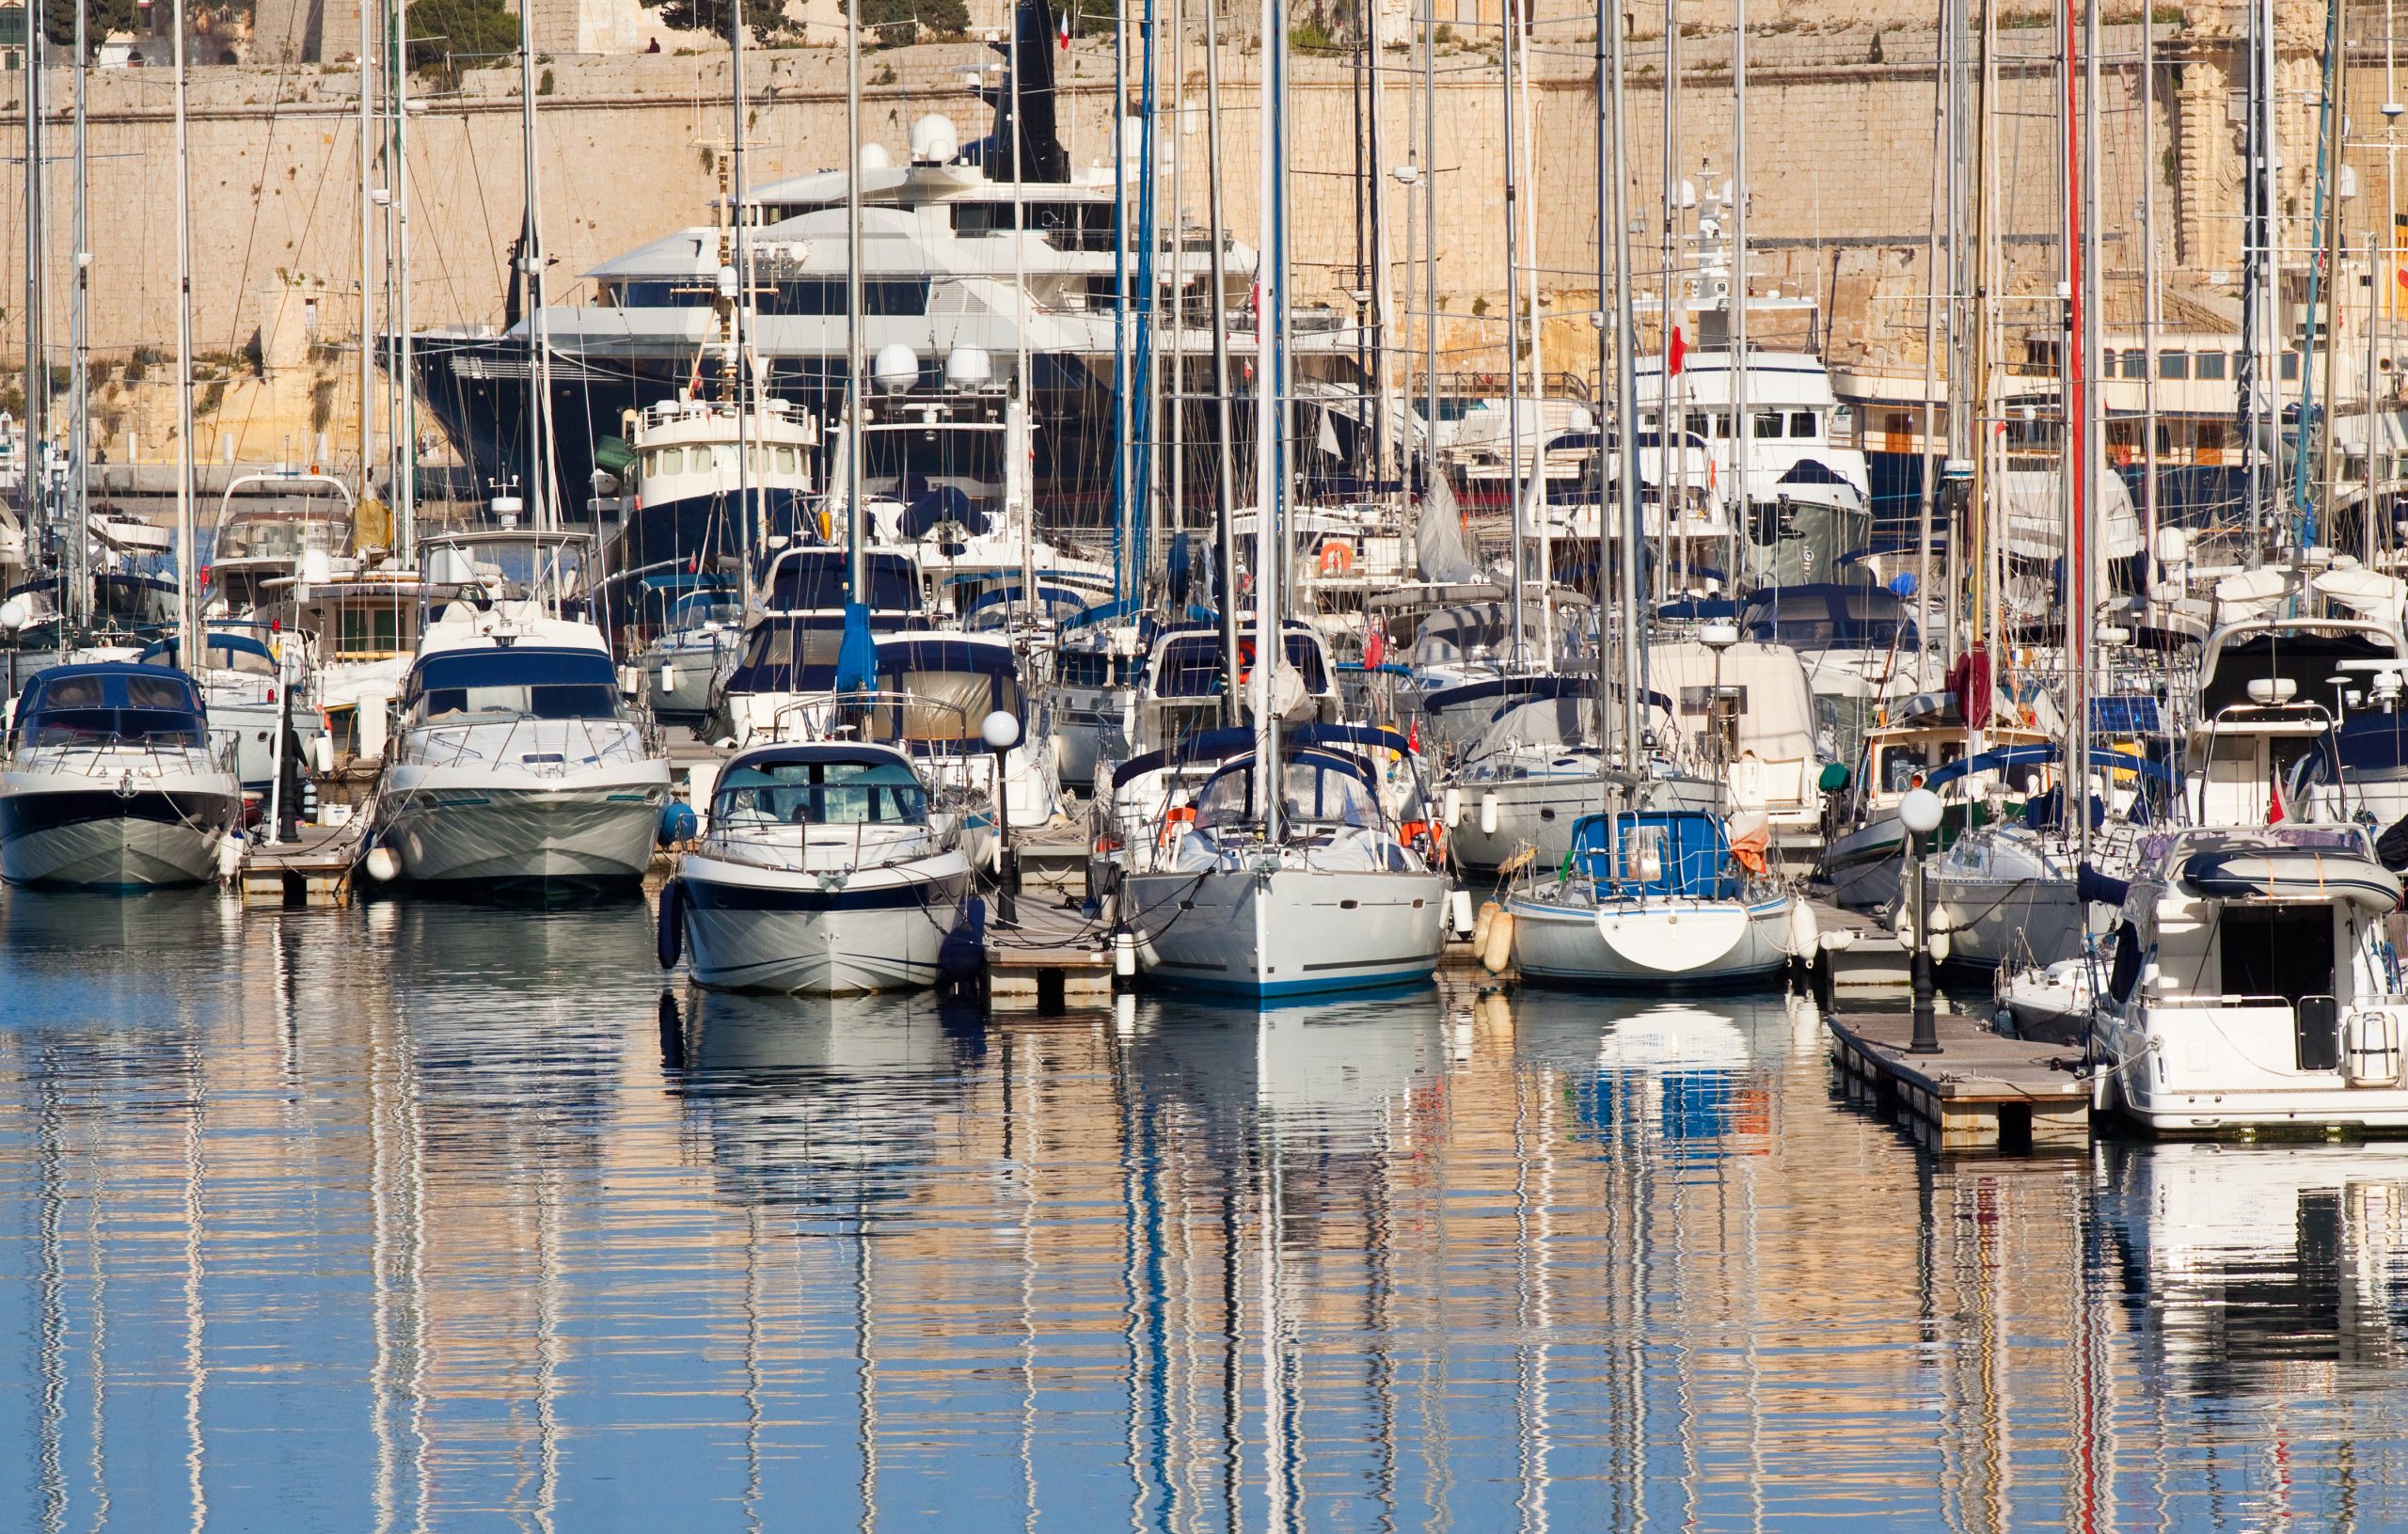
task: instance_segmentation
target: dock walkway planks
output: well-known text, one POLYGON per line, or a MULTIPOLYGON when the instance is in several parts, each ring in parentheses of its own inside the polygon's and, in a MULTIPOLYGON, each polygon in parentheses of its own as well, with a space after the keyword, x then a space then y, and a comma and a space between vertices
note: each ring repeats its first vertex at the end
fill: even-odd
POLYGON ((1109 1001, 1113 988, 1113 958, 1109 927, 1038 890, 1023 890, 1016 900, 1018 925, 1005 928, 997 919, 993 895, 989 895, 987 942, 989 993, 993 1002, 1009 1006, 1043 1005, 1052 1002, 1093 1004, 1109 1001))
POLYGON ((1906 1052, 1912 1036, 1912 1019, 1906 1013, 1828 1014, 1834 1050, 1848 1076, 1849 1094, 1893 1099, 1912 1116, 1925 1144, 1944 1152, 1992 1148, 2025 1136, 2034 1148, 2087 1144, 2091 1096, 2089 1081, 2050 1063, 2079 1056, 2065 1047, 2007 1038, 1974 1019, 1944 1012, 1937 1019, 1941 1053, 1921 1056, 1906 1052))
POLYGON ((356 817, 341 827, 304 825, 295 840, 270 845, 255 839, 247 840, 237 880, 245 908, 288 908, 339 903, 343 897, 343 885, 359 852, 366 818, 356 817))

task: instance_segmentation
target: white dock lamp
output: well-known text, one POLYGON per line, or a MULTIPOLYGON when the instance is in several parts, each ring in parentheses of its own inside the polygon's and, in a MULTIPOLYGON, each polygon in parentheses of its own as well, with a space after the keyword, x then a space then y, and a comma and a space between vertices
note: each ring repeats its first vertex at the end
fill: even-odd
POLYGON ((1007 754, 1019 742, 1022 729, 1016 715, 999 708, 986 715, 979 729, 983 741, 995 756, 994 797, 998 843, 997 868, 999 878, 997 911, 1000 922, 1016 925, 1016 870, 1009 841, 1006 772, 1007 754))
POLYGON ((1919 786, 1904 795, 1898 807, 1899 819, 1909 834, 1907 854, 1911 883, 1913 953, 1911 962, 1913 996, 1913 1035, 1909 1053, 1932 1054, 1941 1052, 1934 1013, 1934 982, 1929 939, 1929 915, 1925 886, 1925 856, 1929 849, 1925 839, 1940 827, 1943 809, 1937 794, 1919 786))

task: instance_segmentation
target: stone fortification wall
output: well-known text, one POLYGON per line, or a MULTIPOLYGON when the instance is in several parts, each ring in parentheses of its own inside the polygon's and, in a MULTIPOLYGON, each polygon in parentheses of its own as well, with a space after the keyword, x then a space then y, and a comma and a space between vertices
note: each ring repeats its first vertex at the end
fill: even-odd
MULTIPOLYGON (((1834 28, 1775 8, 1750 45, 1751 229, 1755 286, 1815 293, 1830 308, 1840 353, 1882 361, 1920 360, 1933 170, 1935 34, 1879 24, 1834 28)), ((325 373, 311 411, 320 428, 356 410, 343 355, 358 335, 356 75, 344 66, 196 69, 191 87, 197 343, 230 372, 268 333, 325 373)), ((711 146, 728 137, 727 59, 724 53, 549 55, 541 63, 544 216, 564 301, 585 294, 574 275, 634 245, 706 218, 716 185, 711 146)), ((2162 40, 2154 165, 2143 165, 2135 71, 2111 63, 2102 79, 2103 232, 2112 284, 2137 273, 2143 175, 2158 175, 2159 255, 2170 280, 2215 289, 2237 280, 2238 151, 2228 82, 2241 71, 2233 42, 2210 25, 2162 40)), ((515 71, 473 71, 416 100, 410 132, 412 311, 418 324, 499 324, 521 198, 515 71)), ((110 70, 91 76, 92 346, 100 358, 125 361, 173 339, 171 83, 162 71, 110 70)), ((1535 273, 1549 371, 1591 367, 1597 243, 1593 14, 1546 9, 1532 40, 1522 127, 1531 135, 1535 273)), ((1503 112, 1493 27, 1466 15, 1437 57, 1436 278, 1446 367, 1495 365, 1504 293, 1503 112)), ((1301 293, 1340 304, 1366 283, 1356 263, 1356 95, 1347 60, 1298 55, 1291 71, 1294 246, 1301 293)), ((1994 134, 1995 211, 2020 293, 2053 287, 2061 156, 2048 28, 2004 30, 1994 134)), ((752 174, 757 182, 839 164, 845 151, 842 53, 814 46, 747 54, 752 174)), ((914 118, 944 111, 968 138, 986 125, 960 75, 991 55, 968 41, 879 52, 866 60, 866 129, 899 156, 914 118)), ((1628 105, 1634 244, 1642 290, 1658 286, 1667 45, 1660 13, 1635 12, 1628 105)), ((1731 38, 1709 17, 1679 33, 1678 175, 1730 172, 1731 38)), ((1248 238, 1256 216, 1257 51, 1244 43, 1224 52, 1225 216, 1248 238)), ((1088 39, 1064 60, 1066 137, 1079 165, 1109 159, 1110 42, 1088 39)), ((66 76, 52 75, 48 327, 63 342, 68 308, 66 76)), ((1418 47, 1384 51, 1381 165, 1418 159, 1422 134, 1418 47)), ((1163 96, 1184 103, 1185 213, 1205 220, 1203 58, 1193 42, 1176 63, 1164 52, 1163 96)), ((22 165, 0 165, 0 346, 23 347, 22 165)), ((1393 283, 1420 308, 1423 207, 1389 178, 1386 254, 1393 283)), ((2313 118, 2286 116, 2287 242, 2305 242, 2313 118)), ((2349 93, 2361 124, 2374 121, 2381 70, 2360 69, 2349 93)), ((2105 41, 2111 60, 2136 53, 2137 28, 2114 27, 2105 41)), ((2380 195, 2382 155, 2366 151, 2361 185, 2380 195)), ((2377 195, 2349 207, 2353 229, 2384 207, 2377 195)))

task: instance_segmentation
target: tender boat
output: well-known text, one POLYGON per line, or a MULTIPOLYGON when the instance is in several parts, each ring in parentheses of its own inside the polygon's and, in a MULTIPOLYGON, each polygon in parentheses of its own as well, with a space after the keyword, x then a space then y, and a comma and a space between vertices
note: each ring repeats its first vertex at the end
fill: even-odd
POLYGON ((1121 917, 1135 931, 1140 969, 1155 984, 1224 992, 1258 1001, 1425 982, 1434 974, 1443 943, 1450 878, 1411 847, 1382 807, 1375 771, 1363 755, 1334 743, 1302 745, 1281 763, 1279 808, 1268 830, 1253 812, 1258 754, 1250 751, 1226 761, 1197 794, 1190 820, 1166 819, 1157 838, 1168 844, 1150 872, 1132 872, 1122 883, 1121 917))
POLYGON ((2381 865, 2366 828, 2348 823, 2184 830, 2162 837, 2125 898, 2092 1025, 2092 1049, 2105 1100, 2149 1131, 2178 1134, 2238 1131, 2408 1130, 2408 1083, 2402 1080, 2403 1040, 2408 1038, 2408 988, 2386 935, 2386 918, 2400 905, 2400 878, 2381 865))
POLYGON ((972 878, 970 863, 931 818, 927 788, 904 752, 882 745, 839 742, 761 747, 739 752, 721 769, 701 846, 685 855, 662 900, 663 958, 673 963, 679 939, 699 984, 727 988, 832 994, 920 988, 943 978, 948 941, 974 956, 976 940, 958 934, 972 878))
POLYGON ((233 768, 231 741, 212 738, 198 686, 182 672, 156 665, 106 662, 53 667, 33 676, 12 707, 5 769, 0 769, 0 873, 16 884, 125 890, 200 883, 216 876, 224 839, 241 825, 243 793, 233 768))
POLYGON ((1736 858, 1727 826, 1716 814, 1687 812, 1582 815, 1572 831, 1572 849, 1561 871, 1520 886, 1503 905, 1511 916, 1513 961, 1525 978, 1640 989, 1743 983, 1768 977, 1811 945, 1792 929, 1799 910, 1793 894, 1763 875, 1762 816, 1756 816, 1758 851, 1752 869, 1736 858))
POLYGON ((461 893, 554 894, 636 888, 647 869, 669 789, 669 766, 641 708, 622 699, 608 646, 597 627, 580 621, 546 616, 533 602, 504 599, 486 609, 453 601, 428 625, 399 701, 403 722, 374 790, 368 846, 395 854, 399 877, 414 884, 461 893))

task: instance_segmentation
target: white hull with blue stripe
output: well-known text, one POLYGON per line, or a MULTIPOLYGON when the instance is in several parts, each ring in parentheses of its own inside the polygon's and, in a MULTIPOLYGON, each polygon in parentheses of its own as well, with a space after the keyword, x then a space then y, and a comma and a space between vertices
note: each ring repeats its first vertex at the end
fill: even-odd
POLYGON ((1290 865, 1261 872, 1244 866, 1133 876, 1124 883, 1124 911, 1139 935, 1139 960, 1152 984, 1269 1000, 1428 982, 1442 952, 1449 881, 1443 873, 1414 869, 1329 869, 1290 865))

